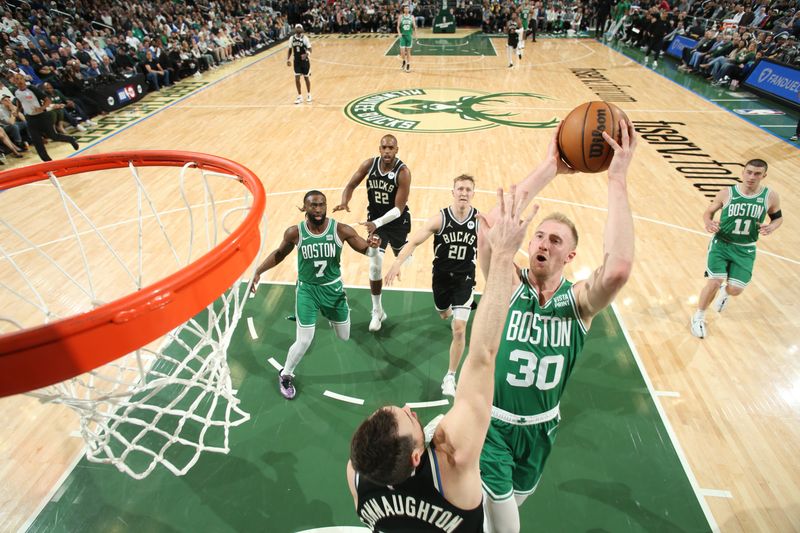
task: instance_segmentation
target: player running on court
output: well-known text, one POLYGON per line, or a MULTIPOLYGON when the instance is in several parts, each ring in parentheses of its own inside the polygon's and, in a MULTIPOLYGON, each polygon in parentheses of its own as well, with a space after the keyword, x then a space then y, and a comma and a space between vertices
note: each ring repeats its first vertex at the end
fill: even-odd
POLYGON ((397 21, 397 31, 399 38, 400 56, 403 62, 401 68, 406 72, 410 72, 410 64, 411 52, 413 44, 413 38, 417 28, 414 17, 410 13, 410 8, 408 4, 403 4, 402 9, 402 14, 399 15, 397 21))
POLYGON ((283 261, 296 245, 298 249, 297 257, 296 316, 296 340, 289 349, 285 364, 279 375, 279 389, 284 398, 291 400, 295 397, 294 371, 313 341, 318 312, 329 320, 338 338, 347 341, 350 334, 350 311, 341 278, 341 253, 344 241, 354 250, 368 256, 377 255, 380 238, 372 235, 368 241, 363 239, 349 226, 327 217, 327 205, 325 195, 319 191, 313 190, 306 193, 302 210, 306 213, 304 221, 285 230, 282 241, 257 269, 250 288, 255 293, 261 275, 283 261))
POLYGON ((343 190, 341 202, 332 211, 349 210, 348 205, 354 191, 363 180, 367 178, 368 214, 367 221, 359 223, 366 227, 370 235, 376 233, 381 239, 379 254, 370 257, 369 277, 372 300, 372 315, 368 331, 379 331, 382 323, 387 317, 382 307, 381 297, 382 291, 382 265, 386 248, 389 244, 397 257, 407 241, 411 226, 411 218, 407 205, 411 181, 410 169, 396 156, 399 150, 397 140, 393 135, 386 135, 380 140, 379 156, 365 160, 359 167, 343 190))
POLYGON ((442 319, 452 318, 451 327, 453 336, 450 347, 448 371, 442 382, 442 395, 455 396, 456 381, 455 377, 465 346, 466 328, 473 302, 477 253, 478 223, 478 211, 471 205, 474 194, 474 177, 464 174, 455 178, 452 191, 453 203, 428 220, 423 228, 414 234, 395 261, 385 278, 386 285, 390 286, 395 278, 400 279, 401 266, 417 247, 430 237, 434 235, 434 252, 432 285, 434 304, 442 319))
POLYGON ((751 280, 756 256, 756 244, 760 235, 769 235, 779 228, 783 222, 778 193, 760 184, 767 175, 768 164, 760 159, 752 159, 745 164, 742 173, 742 183, 720 190, 702 216, 706 230, 714 235, 709 244, 705 276, 708 280, 699 297, 698 308, 691 320, 691 333, 697 338, 706 338, 705 312, 719 290, 718 296, 712 307, 720 314, 727 305, 730 297, 740 295, 751 280), (716 211, 721 211, 719 223, 714 220, 716 211), (768 214, 770 219, 770 224, 762 224, 768 214))

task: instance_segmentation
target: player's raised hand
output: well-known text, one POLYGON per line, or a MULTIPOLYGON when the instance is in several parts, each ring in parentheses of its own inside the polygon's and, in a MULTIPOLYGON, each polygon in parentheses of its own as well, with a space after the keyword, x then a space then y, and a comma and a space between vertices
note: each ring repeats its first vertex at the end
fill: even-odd
POLYGON ((333 208, 333 212, 344 210, 348 212, 351 212, 347 203, 341 203, 333 208))
POLYGON ((498 253, 507 253, 513 257, 523 242, 528 226, 539 209, 539 205, 534 205, 528 218, 522 218, 522 208, 528 195, 525 191, 517 195, 516 186, 511 186, 510 195, 504 195, 503 190, 498 188, 498 205, 500 212, 493 225, 483 234, 491 248, 493 256, 498 253))
POLYGON ((614 155, 608 170, 609 178, 620 177, 625 177, 630 163, 638 143, 638 137, 632 124, 624 120, 620 120, 621 137, 621 144, 617 143, 606 131, 602 132, 603 139, 611 146, 614 151, 614 155))
POLYGON ((555 130, 547 149, 546 160, 551 166, 555 168, 555 174, 572 174, 578 172, 571 168, 562 160, 558 146, 558 138, 564 121, 561 121, 555 130))
POLYGON ((251 281, 250 289, 251 293, 255 294, 257 290, 258 285, 260 278, 260 274, 257 273, 256 272, 251 281))

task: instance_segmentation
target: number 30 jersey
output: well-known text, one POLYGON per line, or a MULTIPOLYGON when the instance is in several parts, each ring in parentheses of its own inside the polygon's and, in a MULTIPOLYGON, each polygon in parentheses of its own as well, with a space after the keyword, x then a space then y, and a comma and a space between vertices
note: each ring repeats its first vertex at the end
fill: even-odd
MULTIPOLYGON (((395 163, 391 170, 385 174, 381 172, 380 164, 381 156, 375 157, 368 173, 366 182, 368 197, 368 220, 374 220, 382 216, 395 207, 398 186, 399 172, 406 165, 399 159, 395 159, 395 163)), ((390 226, 394 224, 402 224, 404 219, 403 214, 408 212, 408 206, 406 206, 404 212, 396 219, 385 226, 390 226)))
POLYGON ((537 291, 528 281, 528 269, 523 269, 520 276, 520 283, 512 297, 496 360, 494 406, 518 416, 532 416, 552 410, 558 405, 578 356, 584 345, 587 329, 579 316, 573 290, 573 283, 563 278, 559 287, 545 305, 540 305, 537 291))

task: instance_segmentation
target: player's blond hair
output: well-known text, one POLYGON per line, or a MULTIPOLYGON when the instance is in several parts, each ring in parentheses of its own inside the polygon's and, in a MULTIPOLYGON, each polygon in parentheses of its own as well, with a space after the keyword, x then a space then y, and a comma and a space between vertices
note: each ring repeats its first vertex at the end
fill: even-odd
POLYGON ((554 212, 544 218, 540 224, 546 222, 544 221, 552 220, 562 224, 566 226, 570 229, 572 236, 574 240, 574 247, 577 248, 578 242, 578 233, 576 228, 574 224, 567 216, 562 213, 558 212, 554 212))
POLYGON ((466 174, 462 174, 453 179, 453 185, 455 188, 455 184, 460 181, 468 181, 472 183, 473 188, 474 190, 475 184, 475 180, 473 176, 466 174))

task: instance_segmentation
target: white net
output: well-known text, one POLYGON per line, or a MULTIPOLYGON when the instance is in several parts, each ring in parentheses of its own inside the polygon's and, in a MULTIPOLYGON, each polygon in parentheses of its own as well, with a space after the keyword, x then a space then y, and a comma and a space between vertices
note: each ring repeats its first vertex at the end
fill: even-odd
MULTIPOLYGON (((14 188, 0 196, 0 335, 83 313, 167 277, 214 249, 249 212, 253 198, 237 176, 199 169, 193 162, 180 167, 148 167, 88 172, 14 188)), ((93 462, 109 463, 137 479, 145 478, 159 463, 178 476, 187 472, 204 452, 229 452, 229 429, 250 419, 240 406, 226 353, 248 295, 245 280, 253 275, 249 268, 233 286, 193 318, 154 342, 104 366, 70 380, 29 393, 44 402, 63 403, 76 411, 80 418, 80 432, 87 444, 86 457, 93 462)), ((261 220, 262 247, 266 220, 261 220)))

